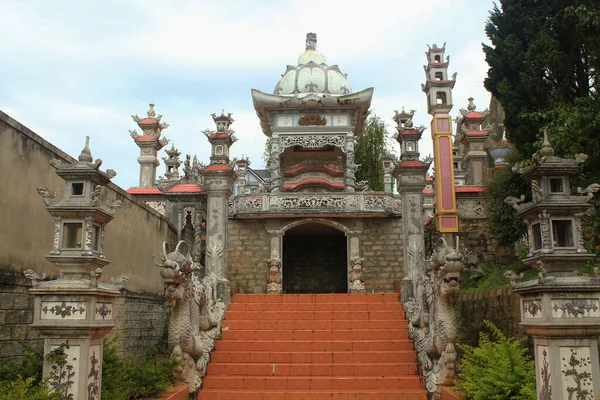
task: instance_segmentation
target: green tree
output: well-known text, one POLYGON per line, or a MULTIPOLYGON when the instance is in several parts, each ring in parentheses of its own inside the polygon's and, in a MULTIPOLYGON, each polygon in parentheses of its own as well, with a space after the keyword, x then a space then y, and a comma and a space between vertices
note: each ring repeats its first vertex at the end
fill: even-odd
POLYGON ((386 126, 382 119, 375 115, 371 115, 367 121, 362 135, 357 138, 355 146, 355 163, 359 165, 356 174, 356 181, 367 181, 370 190, 383 191, 383 171, 380 160, 385 150, 386 144, 386 126))
MULTIPOLYGON (((587 153, 590 157, 574 180, 574 187, 585 186, 600 179, 600 103, 597 98, 600 75, 600 3, 596 0, 576 0, 568 2, 560 0, 501 0, 493 7, 485 29, 492 46, 482 46, 490 68, 484 86, 501 102, 506 114, 504 123, 507 138, 513 143, 518 154, 515 160, 529 160, 539 145, 539 134, 544 127, 548 128, 550 140, 558 156, 571 157, 578 153, 587 153)), ((508 210, 501 204, 506 193, 516 188, 515 176, 508 172, 494 178, 488 185, 488 201, 497 212, 488 214, 492 231, 502 234, 506 238, 517 236, 523 226, 512 222, 508 225, 501 209, 508 210), (501 227, 504 232, 499 232, 495 227, 501 227), (516 228, 512 233, 507 231, 516 228)), ((588 222, 588 245, 593 247, 597 243, 600 230, 600 217, 594 216, 588 222)), ((513 196, 527 194, 522 186, 513 196)))

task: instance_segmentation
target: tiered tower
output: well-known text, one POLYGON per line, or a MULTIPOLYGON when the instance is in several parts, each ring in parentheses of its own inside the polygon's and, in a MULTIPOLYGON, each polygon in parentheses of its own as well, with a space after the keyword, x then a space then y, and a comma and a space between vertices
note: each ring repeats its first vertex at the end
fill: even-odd
POLYGON ((460 134, 460 145, 464 154, 463 163, 463 167, 466 171, 466 185, 480 186, 484 183, 487 154, 484 148, 492 127, 483 127, 484 121, 490 111, 486 110, 478 112, 471 96, 466 109, 460 109, 461 116, 457 118, 457 141, 460 134))
POLYGON ((178 168, 180 167, 181 163, 178 157, 182 154, 174 147, 173 143, 171 149, 165 150, 167 157, 163 157, 164 163, 166 167, 165 177, 170 180, 175 180, 179 178, 179 172, 178 168))
POLYGON ((458 232, 458 218, 456 204, 454 174, 454 168, 451 121, 449 113, 452 108, 452 89, 455 84, 456 73, 449 79, 448 74, 449 56, 444 61, 445 43, 441 48, 434 44, 426 52, 428 63, 424 68, 426 76, 426 82, 421 89, 426 93, 428 102, 428 113, 432 115, 431 130, 434 152, 436 203, 436 226, 440 232, 458 232))
POLYGON ((168 144, 167 138, 161 138, 161 134, 162 130, 167 128, 168 124, 161 122, 162 115, 156 113, 154 109, 154 104, 149 104, 150 108, 147 112, 147 118, 142 118, 137 115, 132 115, 133 120, 137 123, 143 133, 141 136, 135 129, 129 131, 136 144, 140 149, 140 155, 137 159, 140 165, 140 169, 139 188, 150 188, 155 187, 156 177, 156 169, 160 164, 157 155, 158 151, 168 144))

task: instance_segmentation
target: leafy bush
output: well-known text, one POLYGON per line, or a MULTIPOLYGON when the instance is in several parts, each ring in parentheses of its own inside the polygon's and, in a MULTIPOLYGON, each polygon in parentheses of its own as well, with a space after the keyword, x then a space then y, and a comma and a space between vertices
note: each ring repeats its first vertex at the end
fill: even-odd
POLYGON ((464 353, 461 359, 461 368, 455 388, 463 393, 466 400, 536 400, 536 384, 535 363, 526 355, 527 350, 522 347, 521 341, 513 338, 508 338, 494 325, 488 321, 483 321, 491 332, 492 340, 489 334, 480 332, 478 348, 465 345, 457 345, 464 353))
POLYGON ((509 266, 494 265, 487 267, 481 267, 464 270, 461 274, 460 289, 460 294, 474 294, 500 288, 505 286, 510 282, 504 278, 504 274, 508 269, 518 274, 524 272, 523 282, 537 277, 537 272, 533 269, 521 263, 516 263, 509 266))
POLYGON ((148 349, 145 359, 135 358, 129 359, 121 357, 118 353, 118 348, 115 339, 105 341, 102 372, 103 376, 102 385, 102 397, 114 400, 126 400, 153 397, 165 391, 169 385, 175 382, 173 377, 172 370, 178 363, 160 355, 154 345, 148 349))
POLYGON ((15 381, 20 376, 25 380, 29 378, 34 378, 30 381, 34 384, 41 382, 42 378, 43 350, 42 346, 32 346, 22 340, 18 340, 18 343, 23 347, 24 355, 20 364, 13 361, 10 361, 0 366, 0 382, 8 382, 15 381))
POLYGON ((25 379, 18 375, 13 381, 0 381, 0 399, 5 400, 62 400, 65 398, 56 392, 50 393, 50 389, 44 384, 35 382, 35 378, 31 377, 25 379))

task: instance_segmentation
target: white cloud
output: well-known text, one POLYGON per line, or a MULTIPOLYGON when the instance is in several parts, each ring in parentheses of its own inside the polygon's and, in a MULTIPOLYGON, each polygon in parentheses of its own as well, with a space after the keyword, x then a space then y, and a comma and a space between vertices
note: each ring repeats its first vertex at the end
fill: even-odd
MULTIPOLYGON (((314 4, 267 1, 129 0, 106 0, 101 6, 75 1, 60 2, 0 0, 3 17, 0 32, 2 39, 0 73, 6 73, 1 82, 0 103, 8 113, 71 155, 78 156, 85 135, 91 135, 93 156, 104 158, 104 166, 121 171, 115 181, 126 188, 137 184, 138 150, 126 131, 137 127, 128 115, 144 113, 150 100, 171 126, 163 133, 184 153, 196 154, 203 162, 209 160, 209 144, 201 130, 215 127, 209 113, 224 111, 234 113, 234 129, 239 140, 232 146, 232 156, 250 156, 253 168, 261 168, 265 138, 251 103, 249 87, 267 91, 274 87, 286 64, 293 64, 304 49, 305 34, 309 31, 318 32, 318 48, 327 56, 329 64, 339 64, 356 92, 372 85, 375 89, 372 109, 389 125, 388 132, 393 133, 392 111, 399 108, 416 109, 415 123, 428 126, 430 117, 426 112, 426 98, 419 88, 425 79, 422 67, 427 44, 448 42, 447 53, 451 55, 450 72, 459 72, 455 89, 453 115, 466 106, 466 97, 473 96, 479 109, 484 109, 490 100, 482 85, 487 69, 479 43, 484 40, 483 25, 492 1, 469 0, 416 2, 372 0, 368 3, 337 0, 314 4), (99 30, 97 21, 115 21, 99 30)), ((431 153, 430 135, 427 130, 422 139, 421 154, 431 153)))

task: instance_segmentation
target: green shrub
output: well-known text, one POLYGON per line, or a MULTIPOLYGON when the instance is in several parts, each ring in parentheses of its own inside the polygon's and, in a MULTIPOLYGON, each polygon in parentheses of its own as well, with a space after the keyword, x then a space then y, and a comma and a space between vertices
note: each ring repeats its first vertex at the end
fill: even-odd
POLYGON ((503 275, 509 269, 518 274, 524 272, 523 282, 537 277, 537 272, 533 269, 526 265, 521 263, 516 263, 509 266, 494 265, 487 267, 480 267, 467 269, 461 273, 460 290, 460 294, 474 294, 500 288, 505 286, 510 283, 503 275))
POLYGON ((492 340, 489 334, 482 332, 480 334, 478 347, 474 347, 463 345, 458 346, 464 353, 461 359, 461 368, 456 385, 456 389, 462 392, 466 400, 536 400, 536 383, 535 364, 527 355, 527 350, 522 347, 521 341, 513 338, 507 338, 498 328, 488 321, 483 321, 491 332, 492 340))
POLYGON ((18 340, 18 343, 23 347, 24 355, 20 363, 10 361, 0 366, 0 383, 6 381, 10 382, 15 380, 20 376, 25 380, 29 378, 33 378, 33 384, 37 384, 42 381, 43 348, 40 346, 32 346, 22 340, 18 340))
POLYGON ((129 400, 155 396, 165 391, 169 385, 175 382, 173 377, 172 370, 178 363, 160 355, 154 345, 149 348, 145 357, 128 359, 121 357, 118 353, 116 338, 111 340, 105 340, 102 373, 103 377, 102 384, 102 397, 114 400, 129 400))
POLYGON ((50 389, 44 384, 35 382, 35 378, 31 377, 25 379, 18 375, 13 381, 4 381, 0 382, 0 399, 5 400, 63 400, 64 398, 56 392, 50 393, 50 389))

